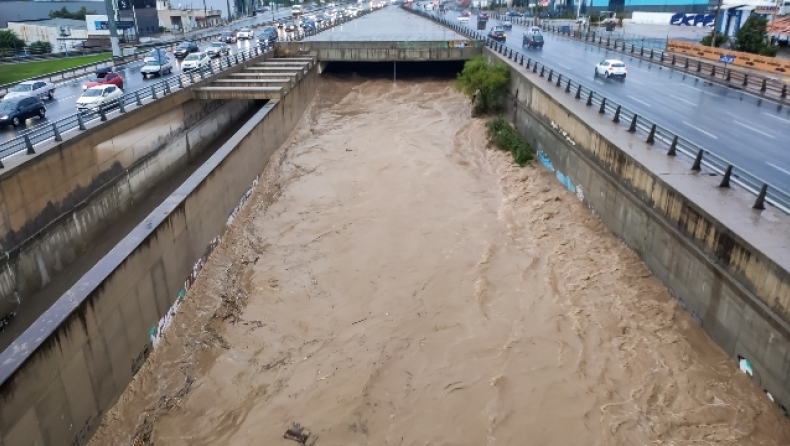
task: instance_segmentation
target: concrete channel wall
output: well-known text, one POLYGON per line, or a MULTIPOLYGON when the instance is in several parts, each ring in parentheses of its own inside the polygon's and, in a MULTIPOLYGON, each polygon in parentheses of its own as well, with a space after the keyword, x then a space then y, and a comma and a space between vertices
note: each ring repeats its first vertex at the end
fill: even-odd
POLYGON ((116 401, 146 358, 184 293, 195 271, 221 237, 230 217, 246 199, 272 154, 287 138, 313 98, 317 83, 317 69, 313 69, 279 101, 271 101, 258 112, 171 195, 90 271, 7 350, 0 357, 0 446, 35 445, 79 445, 87 442, 104 414, 116 401))
POLYGON ((781 215, 764 218, 749 206, 753 198, 735 190, 718 188, 718 180, 691 172, 686 162, 666 156, 665 152, 647 144, 642 136, 628 133, 621 125, 612 123, 569 93, 486 48, 485 55, 489 60, 507 63, 511 68, 511 82, 509 86, 508 115, 519 131, 538 153, 540 162, 553 171, 561 182, 584 201, 608 228, 638 254, 657 278, 661 280, 713 340, 733 359, 745 358, 750 363, 753 379, 783 407, 790 401, 788 306, 790 298, 790 274, 765 253, 771 251, 771 233, 774 237, 774 247, 787 239, 787 218, 781 215), (746 240, 763 242, 759 249, 746 240))
POLYGON ((167 110, 157 109, 158 114, 148 115, 145 121, 104 141, 97 143, 81 141, 65 150, 48 152, 0 180, 6 183, 0 201, 14 212, 5 215, 7 224, 17 215, 20 222, 26 220, 17 231, 6 231, 7 256, 0 261, 0 317, 15 308, 17 303, 46 286, 52 278, 75 260, 106 230, 111 227, 155 186, 198 156, 210 142, 219 136, 250 108, 252 101, 206 101, 190 100, 167 110), (67 173, 63 176, 51 175, 52 169, 67 173), (71 164, 70 160, 80 160, 81 166, 71 164), (73 157, 63 160, 65 152, 73 157), (22 241, 18 236, 29 236, 22 241))

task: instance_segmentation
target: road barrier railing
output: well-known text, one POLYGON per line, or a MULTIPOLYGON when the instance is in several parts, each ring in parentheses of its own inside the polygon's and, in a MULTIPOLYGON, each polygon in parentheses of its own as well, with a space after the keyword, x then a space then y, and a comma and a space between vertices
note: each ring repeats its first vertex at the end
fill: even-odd
MULTIPOLYGON (((154 82, 130 92, 124 92, 122 97, 96 109, 77 113, 54 121, 46 121, 22 133, 13 139, 0 143, 0 170, 5 167, 2 161, 8 157, 21 154, 36 155, 36 145, 52 141, 61 142, 66 134, 86 130, 88 125, 98 121, 102 122, 124 115, 129 108, 136 107, 168 95, 216 75, 227 69, 272 50, 267 44, 263 49, 257 45, 251 48, 232 55, 228 55, 212 60, 209 65, 198 70, 180 73, 157 82, 154 82)), ((340 25, 353 18, 339 18, 314 31, 294 34, 295 36, 279 37, 277 41, 288 41, 301 40, 340 25)), ((361 17, 364 13, 355 17, 361 17)))
MULTIPOLYGON (((0 85, 0 98, 21 82, 36 80, 45 80, 51 82, 61 82, 90 74, 98 68, 110 66, 117 67, 144 59, 146 53, 152 49, 161 48, 172 52, 178 44, 184 41, 193 41, 199 43, 217 40, 228 25, 244 27, 247 25, 235 24, 226 25, 221 29, 214 29, 189 36, 176 36, 168 40, 137 45, 135 54, 125 56, 87 64, 34 77, 6 84, 0 85)), ((291 20, 292 16, 287 15, 278 19, 274 19, 253 25, 249 25, 250 28, 257 29, 270 26, 277 26, 280 21, 291 20)), ((325 10, 324 7, 315 7, 304 10, 307 14, 325 10)))
MULTIPOLYGON (((485 33, 476 31, 451 20, 420 11, 404 8, 407 10, 448 27, 459 33, 478 40, 485 40, 486 46, 522 67, 526 70, 536 74, 567 94, 573 94, 576 99, 585 102, 587 106, 597 108, 601 115, 609 116, 628 132, 642 136, 647 143, 655 146, 662 143, 670 157, 681 158, 689 164, 692 171, 703 172, 720 176, 721 180, 719 186, 728 188, 735 184, 747 191, 756 197, 752 207, 756 209, 765 209, 766 202, 785 213, 790 214, 790 194, 720 156, 690 141, 682 136, 623 106, 561 72, 487 37, 485 33)), ((526 108, 522 103, 519 107, 526 108)))
POLYGON ((737 68, 731 68, 722 63, 718 64, 655 48, 648 45, 638 45, 631 39, 625 39, 604 31, 581 31, 572 27, 546 23, 535 24, 531 18, 522 18, 515 17, 506 19, 512 23, 527 26, 538 26, 545 32, 550 32, 643 60, 680 71, 703 79, 735 89, 745 91, 760 97, 784 104, 790 103, 788 99, 788 84, 775 77, 747 72, 737 68))

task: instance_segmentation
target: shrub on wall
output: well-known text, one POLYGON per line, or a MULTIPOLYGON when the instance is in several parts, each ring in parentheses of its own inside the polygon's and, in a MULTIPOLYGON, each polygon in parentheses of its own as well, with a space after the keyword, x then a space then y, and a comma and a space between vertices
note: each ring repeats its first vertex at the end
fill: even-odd
POLYGON ((520 135, 515 128, 508 123, 502 116, 489 120, 486 125, 487 131, 487 135, 489 142, 501 150, 510 152, 515 162, 522 167, 532 160, 534 155, 531 147, 520 135))
POLYGON ((483 56, 478 56, 466 62, 462 71, 456 80, 456 88, 472 100, 474 116, 496 113, 502 110, 502 102, 510 77, 510 71, 507 65, 500 62, 492 64, 487 62, 483 56))

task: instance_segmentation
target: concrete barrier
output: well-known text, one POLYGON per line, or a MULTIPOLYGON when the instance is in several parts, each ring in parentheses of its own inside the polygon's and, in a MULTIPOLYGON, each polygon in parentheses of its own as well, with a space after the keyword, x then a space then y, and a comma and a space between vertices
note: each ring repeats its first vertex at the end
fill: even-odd
POLYGON ((522 135, 537 150, 540 161, 557 175, 564 185, 582 199, 611 231, 635 251, 713 340, 731 357, 748 359, 755 380, 780 406, 790 402, 790 323, 790 275, 788 271, 790 256, 786 249, 790 225, 786 216, 769 211, 732 211, 736 209, 750 209, 752 198, 746 192, 718 187, 718 180, 689 170, 685 163, 675 161, 663 151, 645 142, 644 136, 630 133, 581 100, 490 50, 485 50, 486 58, 508 64, 511 69, 511 82, 509 87, 508 114, 522 135))
POLYGON ((312 99, 317 83, 317 69, 312 69, 282 100, 271 102, 258 112, 182 185, 91 270, 0 356, 0 446, 41 444, 54 445, 85 444, 105 411, 113 405, 147 357, 167 315, 182 296, 193 275, 196 261, 203 259, 221 236, 230 216, 246 197, 274 151, 285 141, 312 99))
POLYGON ((483 42, 469 40, 460 41, 427 41, 423 42, 413 41, 362 41, 358 42, 348 41, 312 41, 290 42, 277 42, 275 46, 275 54, 279 57, 288 57, 306 54, 317 54, 318 60, 322 62, 356 62, 425 61, 451 61, 468 60, 482 53, 483 42))

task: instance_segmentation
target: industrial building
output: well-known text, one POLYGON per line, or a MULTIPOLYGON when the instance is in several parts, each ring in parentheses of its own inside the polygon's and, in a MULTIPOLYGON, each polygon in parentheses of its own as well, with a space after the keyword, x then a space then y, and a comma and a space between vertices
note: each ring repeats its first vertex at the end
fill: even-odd
POLYGON ((88 38, 88 29, 85 22, 76 20, 56 18, 58 19, 48 19, 21 21, 22 22, 8 21, 8 29, 12 31, 28 45, 34 42, 39 41, 49 42, 51 44, 53 53, 75 51, 75 48, 88 38))

